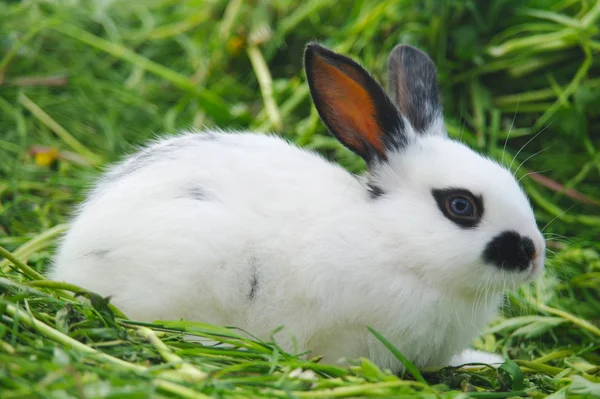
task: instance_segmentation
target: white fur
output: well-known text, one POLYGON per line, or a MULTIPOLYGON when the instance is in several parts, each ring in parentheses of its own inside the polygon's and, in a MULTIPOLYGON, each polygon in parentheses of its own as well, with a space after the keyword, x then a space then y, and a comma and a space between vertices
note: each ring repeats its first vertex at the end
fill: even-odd
POLYGON ((489 365, 496 367, 500 366, 504 361, 504 357, 496 354, 479 351, 471 349, 467 349, 462 352, 455 355, 451 358, 450 363, 451 366, 458 367, 463 366, 469 363, 481 363, 489 365))
POLYGON ((368 197, 363 181, 317 155, 298 148, 275 136, 247 133, 190 133, 161 140, 112 168, 81 207, 56 256, 50 278, 71 282, 104 295, 113 295, 113 302, 134 320, 185 319, 239 327, 268 340, 272 330, 283 324, 287 328, 276 336, 289 351, 312 350, 311 355, 323 355, 326 362, 336 362, 341 358, 367 357, 380 366, 397 371, 402 366, 390 352, 367 331, 366 325, 378 330, 419 367, 444 366, 457 359, 495 314, 504 288, 512 288, 540 274, 543 267, 544 242, 536 226, 531 207, 510 172, 442 134, 443 124, 435 123, 436 134, 415 137, 410 148, 389 155, 389 162, 371 173, 387 194, 375 200, 368 197), (540 255, 526 273, 508 273, 480 261, 486 242, 508 228, 532 238, 540 255), (432 187, 462 187, 484 196, 485 212, 480 227, 464 230, 442 216, 431 194, 432 187), (254 299, 249 298, 253 278, 258 280, 254 299), (204 198, 193 198, 189 191, 204 193, 204 198))

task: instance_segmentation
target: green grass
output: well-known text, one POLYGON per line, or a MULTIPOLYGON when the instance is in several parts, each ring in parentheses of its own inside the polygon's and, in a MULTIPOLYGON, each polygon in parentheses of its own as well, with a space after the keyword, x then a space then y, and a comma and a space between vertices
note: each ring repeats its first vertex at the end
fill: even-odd
POLYGON ((0 1, 0 307, 0 398, 238 397, 405 397, 409 398, 468 397, 499 398, 515 396, 565 398, 600 397, 600 62, 600 1, 582 0, 513 0, 465 1, 352 0, 258 1, 221 0, 83 1, 0 1), (499 371, 446 369, 396 377, 360 358, 348 369, 325 365, 282 352, 274 343, 243 339, 236 330, 191 323, 140 324, 123 318, 96 295, 72 297, 80 288, 41 280, 69 214, 103 167, 157 134, 170 134, 187 127, 213 126, 279 132, 300 145, 317 150, 355 173, 363 170, 363 163, 328 135, 311 105, 301 66, 303 46, 313 38, 358 59, 383 82, 387 55, 397 42, 415 44, 427 51, 438 65, 449 134, 509 165, 522 180, 549 243, 548 275, 539 283, 508 295, 504 314, 476 344, 478 348, 502 352, 512 358, 499 371), (206 347, 182 341, 182 331, 228 343, 235 348, 206 347))

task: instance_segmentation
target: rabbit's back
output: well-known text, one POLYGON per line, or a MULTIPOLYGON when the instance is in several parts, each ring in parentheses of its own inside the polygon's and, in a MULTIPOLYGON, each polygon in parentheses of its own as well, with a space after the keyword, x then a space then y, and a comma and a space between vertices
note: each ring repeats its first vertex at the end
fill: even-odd
MULTIPOLYGON (((364 194, 359 182, 349 173, 314 154, 300 149, 277 137, 257 134, 212 132, 208 133, 191 133, 157 142, 110 169, 82 205, 60 247, 51 272, 52 279, 68 281, 104 295, 112 295, 114 303, 132 318, 147 320, 181 318, 222 324, 235 323, 241 326, 257 290, 256 284, 259 261, 261 273, 282 274, 269 280, 281 282, 294 277, 292 270, 278 271, 282 264, 289 264, 303 241, 303 233, 344 201, 352 201, 352 192, 364 194)), ((269 288, 263 286, 260 293, 265 295, 269 288)))

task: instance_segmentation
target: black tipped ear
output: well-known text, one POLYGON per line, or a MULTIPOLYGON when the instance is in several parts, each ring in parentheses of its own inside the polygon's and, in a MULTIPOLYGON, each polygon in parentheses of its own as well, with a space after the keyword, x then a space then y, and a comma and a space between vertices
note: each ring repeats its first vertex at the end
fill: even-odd
POLYGON ((439 100, 436 68, 432 60, 422 51, 407 45, 397 45, 392 51, 389 57, 388 68, 389 87, 392 99, 400 111, 410 122, 417 133, 424 133, 437 119, 442 117, 442 110, 439 100))
POLYGON ((406 136, 402 117, 381 86, 357 63, 349 58, 333 52, 315 43, 309 43, 305 52, 305 69, 312 98, 320 117, 331 132, 341 143, 359 155, 369 164, 375 161, 385 160, 387 151, 401 148, 407 145, 408 140, 406 136))

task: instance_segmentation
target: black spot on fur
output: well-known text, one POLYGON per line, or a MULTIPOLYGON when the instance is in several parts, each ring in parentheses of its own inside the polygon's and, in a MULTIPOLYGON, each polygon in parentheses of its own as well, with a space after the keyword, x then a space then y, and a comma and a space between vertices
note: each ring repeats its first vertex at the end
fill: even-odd
POLYGON ((376 199, 384 195, 386 193, 385 192, 381 187, 377 186, 373 183, 367 183, 367 190, 370 198, 372 199, 376 199))
POLYGON ((492 239, 487 245, 483 253, 483 260, 490 263, 503 270, 520 271, 527 269, 531 260, 535 255, 535 247, 533 241, 527 237, 523 237, 514 231, 505 231, 492 239))
POLYGON ((254 300, 256 295, 256 293, 258 290, 258 276, 255 272, 252 277, 251 286, 250 293, 249 291, 248 298, 250 300, 254 300))
POLYGON ((444 215, 447 218, 462 228, 474 228, 479 224, 484 213, 484 208, 482 196, 476 196, 469 191, 464 189, 454 188, 447 188, 445 189, 433 189, 432 194, 440 210, 444 215), (467 198, 471 202, 475 209, 474 217, 460 217, 452 214, 448 208, 447 204, 449 199, 456 196, 467 198))
POLYGON ((86 253, 84 256, 89 257, 95 257, 100 259, 104 259, 110 252, 109 250, 105 249, 96 249, 98 250, 93 250, 86 253))
POLYGON ((188 187, 187 190, 187 197, 197 200, 201 201, 212 200, 213 196, 203 187, 198 185, 193 185, 195 186, 188 187))
POLYGON ((253 257, 249 259, 250 268, 251 272, 250 289, 246 297, 252 302, 256 297, 257 293, 259 289, 259 280, 258 263, 258 259, 253 257))

